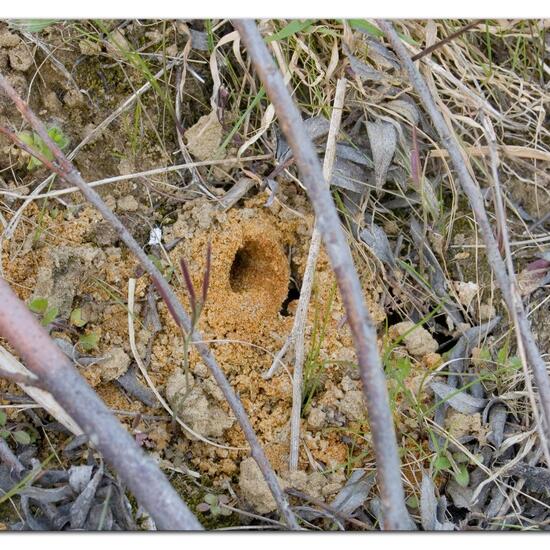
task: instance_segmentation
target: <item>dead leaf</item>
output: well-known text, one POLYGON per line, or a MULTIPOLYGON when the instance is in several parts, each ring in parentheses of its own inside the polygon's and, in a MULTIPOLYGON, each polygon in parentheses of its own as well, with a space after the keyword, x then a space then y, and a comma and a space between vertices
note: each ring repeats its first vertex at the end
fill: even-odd
POLYGON ((397 134, 394 126, 390 123, 379 120, 375 122, 367 122, 367 131, 371 147, 374 165, 375 175, 375 185, 379 191, 385 185, 388 170, 395 153, 397 142, 397 134))

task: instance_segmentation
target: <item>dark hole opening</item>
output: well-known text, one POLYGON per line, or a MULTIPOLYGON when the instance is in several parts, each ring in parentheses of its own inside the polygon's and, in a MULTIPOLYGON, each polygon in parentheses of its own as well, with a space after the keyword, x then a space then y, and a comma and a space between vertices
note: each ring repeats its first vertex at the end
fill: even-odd
POLYGON ((298 299, 300 295, 300 291, 295 282, 293 278, 291 278, 289 284, 289 288, 287 296, 284 301, 281 308, 280 313, 281 315, 286 317, 291 315, 288 308, 291 302, 298 299))
POLYGON ((249 251, 247 251, 246 247, 242 247, 237 252, 233 261, 230 272, 230 285, 233 291, 238 292, 243 291, 246 286, 246 274, 251 265, 251 260, 249 251))

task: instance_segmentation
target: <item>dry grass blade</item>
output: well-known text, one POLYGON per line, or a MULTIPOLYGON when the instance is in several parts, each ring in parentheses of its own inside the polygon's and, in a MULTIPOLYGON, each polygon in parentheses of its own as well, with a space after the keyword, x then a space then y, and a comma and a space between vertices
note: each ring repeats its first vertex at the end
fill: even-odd
POLYGON ((350 250, 328 187, 323 184, 323 176, 320 164, 312 144, 305 130, 301 116, 286 87, 282 76, 275 65, 254 22, 250 20, 233 21, 244 41, 255 68, 276 110, 281 127, 293 152, 302 180, 315 211, 318 226, 334 271, 345 308, 357 351, 372 433, 384 519, 386 529, 410 529, 408 512, 405 506, 397 444, 384 373, 378 350, 376 331, 364 302, 362 289, 353 262, 350 250))

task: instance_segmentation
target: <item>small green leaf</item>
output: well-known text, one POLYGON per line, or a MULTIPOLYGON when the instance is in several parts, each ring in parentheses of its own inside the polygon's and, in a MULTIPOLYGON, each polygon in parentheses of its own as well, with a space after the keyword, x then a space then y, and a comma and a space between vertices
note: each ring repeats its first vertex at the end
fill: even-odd
POLYGON ((434 463, 434 467, 438 470, 442 470, 447 469, 451 467, 451 464, 449 460, 446 456, 442 455, 437 457, 434 463))
POLYGON ((13 28, 20 30, 25 31, 32 33, 36 33, 40 32, 55 23, 58 20, 48 19, 17 19, 9 21, 9 25, 13 28))
POLYGON ((210 505, 213 506, 218 504, 218 496, 214 494, 206 494, 204 497, 204 501, 210 505))
POLYGON ((406 501, 406 505, 413 509, 417 509, 419 506, 419 502, 417 497, 415 496, 417 495, 411 495, 406 501))
POLYGON ((457 452, 457 453, 453 455, 453 457, 456 463, 465 463, 465 464, 469 462, 469 460, 468 456, 461 452, 457 452))
POLYGON ((469 483, 469 475, 466 464, 460 464, 458 469, 459 470, 454 472, 454 477, 456 482, 462 487, 467 487, 469 483))
POLYGON ((40 314, 45 312, 48 306, 48 302, 47 298, 35 298, 29 303, 29 307, 32 312, 40 314))
POLYGON ((2 439, 6 439, 10 436, 10 432, 7 430, 3 429, 1 430, 0 431, 0 437, 4 438, 2 439))
POLYGON ((32 147, 34 144, 34 137, 32 133, 27 131, 23 131, 17 134, 20 140, 27 145, 32 147))
POLYGON ((99 341, 99 334, 94 332, 83 335, 79 339, 79 343, 85 351, 90 351, 94 349, 97 345, 99 341))
POLYGON ((7 421, 7 416, 5 412, 1 410, 0 411, 0 426, 5 426, 7 421))
POLYGON ((210 510, 212 514, 213 515, 215 516, 220 515, 221 511, 221 509, 218 505, 214 505, 213 507, 212 505, 210 510))
POLYGON ((278 41, 283 40, 290 37, 299 32, 302 32, 308 28, 313 24, 314 20, 307 20, 303 21, 297 20, 293 20, 287 25, 282 29, 276 33, 270 36, 265 38, 265 42, 269 43, 273 41, 278 41))
POLYGON ((31 443, 31 438, 30 436, 27 432, 20 430, 13 432, 13 436, 15 440, 19 443, 23 445, 27 445, 31 443))
POLYGON ((51 307, 45 312, 43 317, 41 321, 42 326, 46 326, 48 325, 54 321, 58 314, 58 308, 56 307, 51 307))
POLYGON ((70 322, 77 327, 82 327, 88 322, 82 318, 82 309, 80 308, 75 308, 71 313, 70 318, 70 322))

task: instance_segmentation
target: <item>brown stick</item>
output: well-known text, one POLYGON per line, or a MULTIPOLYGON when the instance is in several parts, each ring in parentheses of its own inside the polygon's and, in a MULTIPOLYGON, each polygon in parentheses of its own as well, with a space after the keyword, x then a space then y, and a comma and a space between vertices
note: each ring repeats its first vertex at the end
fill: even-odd
POLYGON ((390 530, 411 528, 409 517, 405 506, 397 444, 384 373, 378 351, 376 331, 364 302, 362 289, 353 262, 349 246, 343 231, 329 188, 325 185, 320 163, 311 141, 305 130, 301 116, 285 85, 281 74, 275 65, 253 20, 236 20, 232 22, 241 35, 254 66, 275 108, 281 128, 291 148, 303 182, 315 211, 317 225, 321 234, 334 271, 356 347, 372 434, 385 527, 390 530))
MULTIPOLYGON (((43 140, 53 154, 57 164, 52 164, 51 168, 66 182, 78 188, 84 196, 102 215, 116 231, 125 244, 136 257, 144 269, 151 277, 157 289, 166 303, 171 314, 178 325, 187 333, 191 330, 191 321, 169 284, 125 227, 99 196, 83 179, 74 166, 52 140, 43 124, 2 75, 0 73, 0 87, 10 98, 24 117, 43 140)), ((254 431, 243 406, 215 359, 207 345, 200 343, 204 338, 195 330, 191 339, 224 395, 235 415, 251 448, 251 454, 257 463, 289 528, 299 529, 297 521, 279 484, 276 476, 266 456, 254 431)))
POLYGON ((421 99, 429 115, 444 146, 448 152, 462 188, 467 197, 478 224, 486 247, 487 259, 493 270, 498 285, 508 308, 512 315, 516 314, 518 328, 521 334, 527 357, 531 365, 540 396, 545 424, 546 439, 550 442, 550 380, 546 370, 546 366, 531 332, 528 320, 521 300, 515 300, 512 290, 513 285, 507 272, 505 263, 501 255, 490 224, 484 205, 484 201, 477 183, 473 179, 468 170, 456 139, 451 132, 438 109, 430 92, 421 74, 412 61, 409 55, 390 22, 380 20, 378 23, 401 61, 408 74, 410 80, 421 99))
POLYGON ((412 57, 412 61, 416 61, 429 54, 453 40, 458 37, 465 32, 478 25, 480 21, 476 21, 464 26, 460 29, 429 47, 423 50, 414 56, 412 57))
POLYGON ((159 529, 176 530, 201 530, 202 526, 187 507, 151 458, 146 455, 74 367, 72 363, 53 342, 47 333, 27 307, 15 294, 4 279, 0 279, 0 334, 9 341, 24 361, 28 369, 39 378, 41 383, 79 425, 113 468, 118 472, 125 483, 154 519, 159 529))

